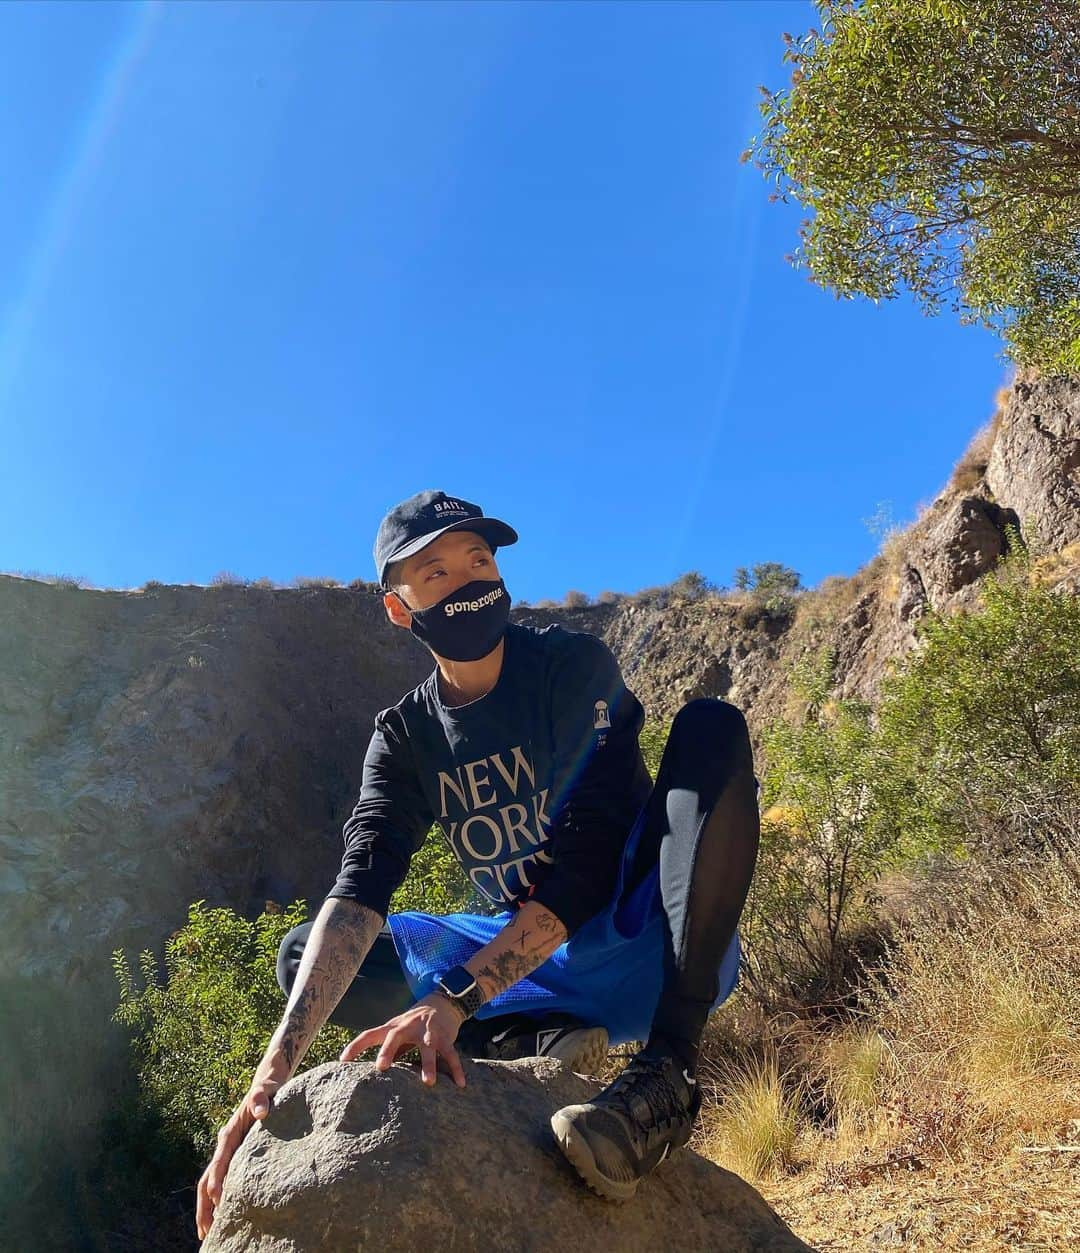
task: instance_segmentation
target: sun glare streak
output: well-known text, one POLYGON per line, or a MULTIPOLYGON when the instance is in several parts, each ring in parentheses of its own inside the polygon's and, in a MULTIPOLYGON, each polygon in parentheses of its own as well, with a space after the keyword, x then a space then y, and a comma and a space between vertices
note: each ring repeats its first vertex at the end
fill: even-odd
POLYGON ((731 393, 741 358, 746 326, 746 318, 757 256, 762 197, 754 194, 750 206, 746 204, 747 190, 751 180, 738 171, 735 178, 734 210, 731 231, 736 261, 735 299, 729 306, 731 314, 727 322, 722 364, 712 406, 713 414, 706 439, 699 448, 692 450, 693 486, 683 485, 684 507, 679 525, 670 531, 669 564, 675 561, 689 533, 705 487, 728 412, 731 393))
POLYGON ((159 18, 162 0, 143 0, 133 12, 103 72, 96 93, 72 139, 67 158, 62 164, 51 200, 26 261, 22 278, 0 320, 0 400, 5 399, 17 374, 53 278, 76 225, 78 213, 102 159, 109 138, 120 115, 133 75, 148 49, 159 18))

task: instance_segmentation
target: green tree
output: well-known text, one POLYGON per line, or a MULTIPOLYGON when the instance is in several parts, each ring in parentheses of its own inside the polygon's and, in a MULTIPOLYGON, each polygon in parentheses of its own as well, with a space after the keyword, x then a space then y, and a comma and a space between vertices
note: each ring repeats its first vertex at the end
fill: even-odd
POLYGON ((691 570, 681 574, 670 586, 671 593, 675 596, 691 600, 698 600, 719 590, 717 586, 698 571, 691 570))
POLYGON ((906 288, 933 314, 948 300, 964 322, 980 322, 1006 335, 1009 353, 1018 362, 1066 372, 1080 369, 1080 7, 1072 0, 815 0, 823 30, 786 38, 783 60, 793 65, 790 87, 775 93, 762 86, 764 126, 742 157, 756 162, 778 189, 772 198, 793 198, 813 215, 801 223, 801 246, 791 259, 837 295, 893 298, 906 288))
POLYGON ((749 592, 753 600, 762 604, 768 611, 784 611, 790 608, 797 592, 801 590, 801 577, 798 572, 777 562, 756 563, 751 570, 741 566, 735 569, 734 586, 736 590, 749 592))

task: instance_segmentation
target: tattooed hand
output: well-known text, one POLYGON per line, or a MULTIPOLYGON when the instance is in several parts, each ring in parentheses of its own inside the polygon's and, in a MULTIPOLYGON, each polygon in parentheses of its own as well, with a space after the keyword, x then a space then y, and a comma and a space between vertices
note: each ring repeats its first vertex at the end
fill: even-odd
POLYGON ((429 1086, 435 1084, 438 1058, 442 1057, 457 1087, 464 1087, 466 1082, 461 1062, 454 1045, 463 1017, 446 996, 439 993, 432 993, 386 1023, 360 1033, 344 1048, 339 1060, 346 1062, 353 1060, 365 1049, 381 1045, 375 1064, 377 1070, 386 1071, 400 1054, 415 1046, 420 1050, 422 1082, 429 1086))

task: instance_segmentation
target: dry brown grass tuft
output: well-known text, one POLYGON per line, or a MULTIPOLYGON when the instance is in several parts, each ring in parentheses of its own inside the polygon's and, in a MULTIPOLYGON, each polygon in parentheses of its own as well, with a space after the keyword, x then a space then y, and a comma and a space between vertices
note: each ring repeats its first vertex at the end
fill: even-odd
POLYGON ((698 1081, 713 1088, 715 1097, 703 1110, 696 1146, 705 1156, 749 1180, 775 1177, 791 1170, 795 1163, 795 1150, 800 1120, 799 1109, 803 1094, 801 1082, 780 1072, 778 1059, 773 1055, 763 1059, 751 1058, 742 1064, 722 1063, 702 1066, 698 1081))
POLYGON ((1080 571, 1080 542, 1074 542, 1055 552, 1044 553, 1033 560, 1030 578, 1035 586, 1051 587, 1066 577, 1080 571))
POLYGON ((890 1048, 884 1036, 874 1027, 857 1026, 841 1030, 824 1042, 820 1052, 820 1081, 827 1099, 835 1112, 838 1123, 852 1128, 863 1125, 879 1108, 892 1059, 890 1048))
POLYGON ((977 487, 984 478, 995 439, 1002 420, 1005 405, 1010 394, 1010 388, 1001 388, 995 397, 995 410, 992 416, 976 433, 953 468, 946 490, 952 492, 966 493, 977 487))

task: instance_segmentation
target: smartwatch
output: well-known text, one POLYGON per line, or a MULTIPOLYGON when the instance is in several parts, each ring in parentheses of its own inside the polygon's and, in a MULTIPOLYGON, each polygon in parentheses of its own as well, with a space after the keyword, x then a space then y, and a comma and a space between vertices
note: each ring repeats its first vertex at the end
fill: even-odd
POLYGON ((470 1018, 484 1003, 484 996, 474 976, 462 965, 457 965, 440 974, 435 976, 436 987, 456 1005, 466 1018, 470 1018))

